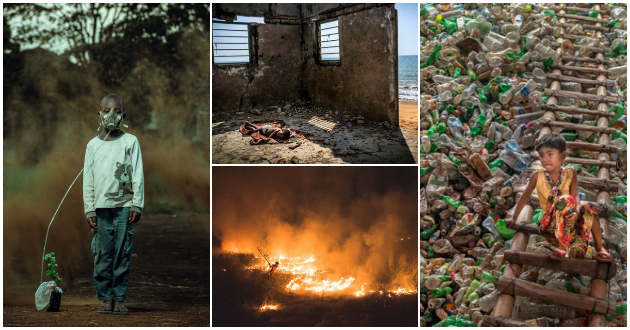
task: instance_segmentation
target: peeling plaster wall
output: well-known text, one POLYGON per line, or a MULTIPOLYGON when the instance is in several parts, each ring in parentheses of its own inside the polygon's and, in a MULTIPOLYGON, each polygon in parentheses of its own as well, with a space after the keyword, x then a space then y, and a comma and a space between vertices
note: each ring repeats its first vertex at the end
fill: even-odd
POLYGON ((249 65, 213 65, 212 76, 212 111, 244 111, 254 107, 263 107, 304 100, 326 108, 360 114, 369 119, 389 122, 398 126, 397 16, 393 3, 348 14, 339 14, 341 38, 341 66, 319 65, 316 60, 316 16, 326 10, 329 16, 331 10, 344 7, 339 4, 213 4, 213 17, 226 19, 232 16, 294 17, 303 21, 302 25, 268 24, 253 24, 257 62, 249 65))
MULTIPOLYGON (((396 125, 398 124, 397 63, 396 12, 393 4, 386 6, 376 7, 350 14, 339 16, 339 22, 341 38, 341 66, 329 66, 318 64, 315 57, 317 44, 316 23, 308 24, 306 31, 307 45, 305 90, 312 103, 327 108, 360 114, 369 119, 380 121, 388 121, 396 125)), ((307 18, 313 13, 305 13, 307 18)), ((311 5, 318 8, 323 5, 311 5)))
POLYGON ((302 80, 301 76, 303 59, 300 49, 300 25, 290 25, 256 24, 258 62, 257 65, 214 65, 212 75, 212 106, 215 111, 231 111, 248 110, 253 107, 264 107, 272 105, 282 105, 286 102, 293 102, 302 98, 302 80))

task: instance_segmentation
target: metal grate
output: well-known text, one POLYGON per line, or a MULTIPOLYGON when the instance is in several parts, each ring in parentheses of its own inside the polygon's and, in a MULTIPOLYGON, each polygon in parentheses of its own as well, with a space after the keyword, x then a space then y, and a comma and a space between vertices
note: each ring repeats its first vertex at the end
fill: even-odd
POLYGON ((338 19, 320 22, 318 31, 319 37, 319 54, 321 61, 340 61, 340 43, 339 45, 340 38, 338 22, 338 19))
POLYGON ((335 126, 335 122, 329 121, 326 120, 320 117, 314 116, 308 122, 309 124, 329 132, 333 130, 335 126))
POLYGON ((250 63, 250 32, 248 24, 236 23, 231 23, 213 22, 213 28, 212 32, 213 60, 215 64, 235 64, 250 63))

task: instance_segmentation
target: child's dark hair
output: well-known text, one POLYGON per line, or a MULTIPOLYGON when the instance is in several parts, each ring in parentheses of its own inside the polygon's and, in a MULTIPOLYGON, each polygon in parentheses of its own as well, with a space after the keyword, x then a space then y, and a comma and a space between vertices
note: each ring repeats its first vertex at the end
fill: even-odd
POLYGON ((563 136, 558 134, 548 134, 542 137, 538 142, 536 146, 536 151, 539 151, 540 148, 545 147, 559 150, 560 154, 561 153, 566 151, 566 142, 563 136))
POLYGON ((283 139, 289 139, 291 136, 291 132, 290 130, 285 128, 286 129, 282 129, 283 139))

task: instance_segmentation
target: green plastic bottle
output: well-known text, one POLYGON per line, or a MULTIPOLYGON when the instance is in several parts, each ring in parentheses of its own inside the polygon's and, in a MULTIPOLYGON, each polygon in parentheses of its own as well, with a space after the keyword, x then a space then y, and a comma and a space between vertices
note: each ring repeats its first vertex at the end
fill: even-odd
POLYGON ((429 173, 433 170, 433 168, 429 166, 430 167, 424 167, 420 168, 420 175, 421 177, 429 173))
POLYGON ((473 80, 471 81, 476 81, 476 75, 472 69, 468 69, 467 71, 467 75, 473 80))
POLYGON ((505 221, 504 219, 500 219, 496 224, 497 231, 504 237, 509 240, 510 239, 512 239, 516 231, 508 228, 506 228, 505 221))
POLYGON ((479 114, 476 121, 475 121, 474 125, 471 130, 472 134, 472 136, 475 136, 482 132, 482 127, 486 120, 486 118, 485 114, 479 114))
POLYGON ((532 219, 532 223, 535 224, 542 218, 542 209, 539 207, 537 207, 534 211, 532 219))
POLYGON ((627 314, 627 302, 623 302, 623 303, 617 305, 616 310, 616 316, 625 315, 627 314))
POLYGON ((428 229, 422 232, 421 233, 421 239, 426 240, 428 240, 434 232, 438 229, 439 225, 440 224, 436 224, 434 225, 428 229))
POLYGON ((596 173, 598 169, 598 167, 596 166, 592 166, 588 169, 588 173, 596 173))
POLYGON ((577 139, 578 135, 579 134, 571 133, 562 133, 559 135, 562 135, 565 139, 567 141, 575 141, 577 139))
POLYGON ((625 114, 625 109, 623 105, 621 104, 615 104, 610 111, 614 113, 614 115, 612 119, 610 121, 610 125, 608 126, 612 126, 615 122, 617 122, 620 117, 625 114))
POLYGON ((442 288, 437 288, 433 290, 433 296, 437 298, 444 297, 451 294, 452 292, 452 288, 448 287, 440 287, 442 288))
POLYGON ((440 197, 444 202, 453 207, 458 208, 461 206, 461 202, 455 200, 448 196, 441 194, 440 197))
POLYGON ((497 280, 493 275, 489 273, 484 271, 485 272, 482 272, 481 280, 486 282, 488 283, 492 283, 496 285, 497 284, 497 280))
POLYGON ((444 123, 440 122, 436 127, 437 132, 441 134, 446 132, 446 125, 444 123))
POLYGON ((493 151, 495 147, 496 143, 494 140, 489 140, 485 145, 484 147, 489 151, 493 151))
POLYGON ((619 130, 617 130, 615 131, 617 132, 612 135, 612 139, 616 139, 621 138, 626 142, 627 142, 627 137, 626 133, 623 132, 619 130))
POLYGON ((497 158, 497 159, 489 163, 488 165, 491 170, 497 167, 499 167, 503 165, 504 163, 501 159, 497 158))
POLYGON ((461 160, 458 158, 450 154, 448 154, 448 158, 453 162, 456 167, 459 167, 461 164, 461 160))
POLYGON ((478 289, 481 283, 477 280, 476 279, 472 281, 468 289, 463 297, 462 301, 467 301, 469 296, 478 289))
POLYGON ((456 79, 460 77, 461 73, 461 69, 460 68, 456 68, 454 72, 453 77, 454 78, 456 79))

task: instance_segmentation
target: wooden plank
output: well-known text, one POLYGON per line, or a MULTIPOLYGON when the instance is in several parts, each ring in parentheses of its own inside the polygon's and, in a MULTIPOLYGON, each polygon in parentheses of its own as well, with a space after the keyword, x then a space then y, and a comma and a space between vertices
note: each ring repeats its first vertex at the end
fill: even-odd
POLYGON ((616 133, 616 129, 612 128, 587 125, 579 124, 565 122, 555 121, 551 121, 547 122, 545 121, 540 122, 544 125, 549 125, 553 127, 557 127, 562 128, 575 130, 586 131, 603 134, 612 134, 616 133))
POLYGON ((583 311, 591 311, 604 315, 608 314, 612 315, 616 315, 616 305, 607 300, 587 296, 569 292, 554 288, 547 287, 543 285, 528 282, 524 280, 511 278, 504 276, 500 276, 497 288, 499 291, 510 294, 532 298, 532 299, 544 301, 553 304, 579 309, 583 311))
POLYGON ((581 114, 593 116, 604 117, 613 117, 614 113, 600 111, 569 106, 560 106, 548 104, 541 105, 541 110, 549 110, 559 112, 563 112, 571 114, 581 114))
POLYGON ((534 327, 536 326, 531 324, 502 317, 494 317, 490 315, 483 315, 481 325, 483 327, 534 327))
POLYGON ((553 65, 552 68, 555 68, 566 71, 572 71, 580 73, 597 74, 603 74, 608 75, 612 73, 608 70, 604 70, 599 68, 579 67, 560 65, 553 65))
POLYGON ((596 18, 585 16, 569 14, 563 14, 557 13, 556 16, 560 18, 564 18, 580 20, 597 23, 600 23, 604 24, 609 22, 608 21, 600 18, 596 18))
MULTIPOLYGON (((499 317, 509 318, 511 317, 515 301, 514 294, 502 293, 499 298, 495 307, 492 312, 492 316, 499 317)), ((522 232, 518 232, 513 236, 511 250, 525 252, 528 242, 528 235, 522 232)), ((525 205, 516 221, 516 224, 531 224, 533 213, 533 208, 529 205, 525 205)), ((521 266, 517 264, 507 264, 503 275, 508 278, 515 278, 521 275, 521 266)))
POLYGON ((563 55, 561 60, 568 61, 572 61, 585 62, 601 64, 609 64, 613 65, 616 64, 616 61, 612 59, 601 59, 586 57, 579 57, 573 56, 563 55))
MULTIPOLYGON (((589 46, 579 45, 575 45, 577 49, 581 49, 582 48, 598 53, 608 53, 612 51, 613 50, 607 47, 599 47, 589 46)), ((559 42, 551 42, 551 46, 556 47, 561 47, 561 43, 559 42)))
POLYGON ((561 261, 557 261, 552 259, 547 255, 513 251, 505 251, 504 257, 505 261, 522 265, 525 264, 564 272, 570 274, 575 274, 586 275, 592 278, 596 278, 608 280, 614 277, 617 271, 615 263, 601 263, 595 260, 570 258, 566 258, 561 261))
MULTIPOLYGON (((607 282, 600 279, 593 279, 591 283, 591 289, 589 293, 590 297, 602 299, 606 298, 607 290, 607 282)), ((599 327, 605 325, 605 313, 591 313, 588 323, 589 327, 599 327)), ((610 205, 610 194, 606 191, 600 191, 597 195, 597 202, 604 205, 610 205)), ((608 221, 604 218, 600 218, 599 221, 602 232, 602 237, 609 237, 608 221)), ((600 168, 597 173, 598 179, 606 180, 610 179, 609 168, 600 168)), ((597 142, 600 144, 609 144, 611 138, 606 134, 600 134, 597 142)), ((608 118, 602 117, 597 120, 598 127, 608 127, 609 123, 608 118)), ((606 95, 606 89, 602 86, 597 87, 597 95, 606 95)), ((599 160, 605 160, 611 157, 606 153, 600 153, 597 158, 599 160)), ((608 107, 606 103, 600 103, 597 110, 608 111, 608 107)), ((608 78, 602 74, 596 78, 603 81, 608 78)), ((598 53, 595 58, 604 59, 603 53, 598 53)), ((598 12, 601 8, 598 3, 593 9, 598 12)), ((595 37, 601 37, 602 33, 598 31, 595 37)), ((595 25, 601 26, 603 22, 599 22, 595 25)), ((601 14, 597 16, 601 18, 601 14)))
MULTIPOLYGON (((580 25, 581 25, 583 29, 590 30, 600 31, 605 32, 610 32, 611 30, 610 28, 602 27, 594 26, 596 25, 579 24, 580 25)), ((559 23, 561 24, 557 24, 561 27, 567 28, 571 28, 578 24, 572 23, 559 23)))
POLYGON ((587 85, 597 85, 595 86, 603 85, 608 87, 612 87, 613 83, 609 81, 600 81, 588 79, 569 76, 551 74, 551 73, 546 75, 547 79, 563 81, 568 82, 574 82, 587 85))
POLYGON ((617 164, 616 162, 612 161, 587 159, 570 157, 567 157, 564 162, 564 164, 574 163, 577 164, 581 164, 587 166, 596 166, 600 167, 600 171, 602 168, 606 168, 606 170, 611 167, 616 168, 617 164))

